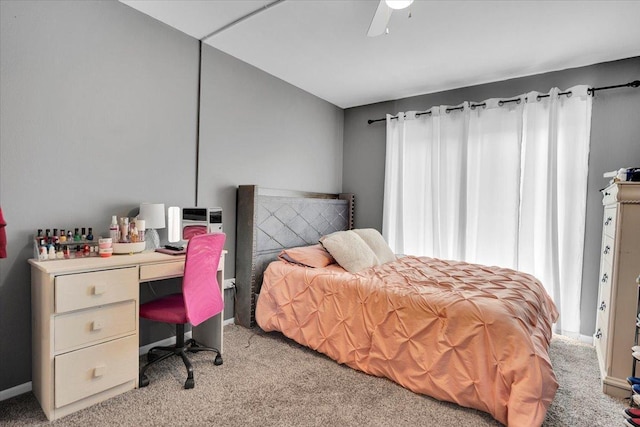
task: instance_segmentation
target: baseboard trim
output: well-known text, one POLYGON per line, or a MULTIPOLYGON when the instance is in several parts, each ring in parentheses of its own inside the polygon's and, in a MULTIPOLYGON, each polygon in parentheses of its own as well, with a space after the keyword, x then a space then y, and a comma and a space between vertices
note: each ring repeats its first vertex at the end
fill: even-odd
MULTIPOLYGON (((175 345, 177 337, 173 336, 168 338, 148 344, 139 348, 139 355, 141 356, 146 354, 152 348, 158 346, 170 346, 175 345)), ((191 339, 192 335, 191 331, 185 333, 185 339, 191 339)))
MULTIPOLYGON (((139 348, 139 355, 141 356, 145 354, 152 348, 158 346, 170 346, 175 344, 175 336, 152 343, 148 344, 139 348)), ((235 324, 234 319, 236 318, 232 317, 223 321, 223 326, 231 324, 235 324)), ((185 333, 185 338, 188 339, 192 338, 192 332, 190 331, 185 333)))
POLYGON ((580 334, 578 338, 580 342, 586 343, 592 345, 594 345, 594 337, 590 335, 584 335, 580 334))
POLYGON ((5 390, 0 390, 0 402, 22 394, 32 391, 32 383, 31 381, 5 390))

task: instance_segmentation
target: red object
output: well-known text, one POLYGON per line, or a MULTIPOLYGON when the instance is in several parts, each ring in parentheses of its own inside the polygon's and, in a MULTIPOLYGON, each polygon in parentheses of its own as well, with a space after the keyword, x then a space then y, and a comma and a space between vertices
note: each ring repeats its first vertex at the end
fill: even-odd
POLYGON ((5 228, 7 224, 6 223, 3 216, 2 210, 0 207, 0 258, 7 258, 7 253, 6 249, 7 243, 6 232, 5 228))

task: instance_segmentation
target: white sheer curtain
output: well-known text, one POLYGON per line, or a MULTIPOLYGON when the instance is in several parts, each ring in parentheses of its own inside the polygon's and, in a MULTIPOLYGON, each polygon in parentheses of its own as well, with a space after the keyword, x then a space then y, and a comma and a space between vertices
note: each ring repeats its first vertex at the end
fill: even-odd
POLYGON ((580 328, 580 305, 586 208, 586 198, 591 112, 591 98, 587 92, 588 86, 570 88, 571 96, 558 95, 559 90, 555 87, 546 98, 540 98, 537 92, 526 94, 529 100, 524 109, 522 175, 518 257, 518 268, 534 275, 541 280, 554 300, 561 314, 556 329, 566 335, 578 336, 580 328))
POLYGON ((570 88, 571 96, 561 95, 557 88, 543 95, 533 92, 501 104, 497 99, 486 100, 480 105, 466 102, 456 107, 446 106, 434 107, 426 113, 399 113, 397 120, 387 116, 387 147, 383 220, 383 234, 392 248, 399 253, 422 255, 514 268, 533 274, 541 280, 562 314, 556 331, 575 336, 579 333, 579 315, 591 106, 586 85, 570 88))

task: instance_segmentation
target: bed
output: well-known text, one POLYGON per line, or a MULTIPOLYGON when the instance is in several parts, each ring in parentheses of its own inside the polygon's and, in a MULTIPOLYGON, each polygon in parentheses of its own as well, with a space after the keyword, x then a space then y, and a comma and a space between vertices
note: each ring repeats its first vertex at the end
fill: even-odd
MULTIPOLYGON (((388 378, 415 392, 487 412, 500 422, 510 426, 541 426, 558 386, 548 355, 552 324, 558 316, 555 306, 539 282, 532 276, 512 270, 425 257, 405 256, 388 258, 386 253, 380 256, 385 262, 363 268, 359 265, 351 272, 353 266, 343 256, 360 252, 350 246, 343 248, 330 241, 334 236, 351 236, 360 230, 353 230, 352 219, 330 230, 316 231, 291 245, 272 243, 281 240, 261 231, 262 238, 253 241, 253 252, 263 254, 251 260, 255 287, 247 291, 255 297, 252 313, 255 323, 265 331, 278 331, 299 343, 327 355, 338 362, 372 375, 388 378), (264 258, 265 241, 279 248, 264 258), (322 260, 321 251, 329 252, 328 260, 322 260)), ((282 201, 254 199, 253 211, 260 211, 267 202, 269 212, 278 211, 277 205, 282 201)), ((352 215, 353 198, 346 197, 348 215, 352 215)), ((298 209, 307 202, 297 199, 298 209)), ((238 227, 238 238, 246 233, 238 227)), ((287 221, 278 221, 287 229, 287 221)))

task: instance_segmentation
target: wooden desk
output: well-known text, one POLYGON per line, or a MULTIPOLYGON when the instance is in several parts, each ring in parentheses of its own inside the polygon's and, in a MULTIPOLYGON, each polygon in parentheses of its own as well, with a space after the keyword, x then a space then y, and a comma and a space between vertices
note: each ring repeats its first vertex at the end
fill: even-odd
MULTIPOLYGON (((108 258, 93 257, 67 260, 31 261, 32 337, 32 389, 48 419, 53 420, 138 387, 139 335, 139 283, 183 276, 185 257, 149 252, 129 255, 114 255, 108 258)), ((192 330, 193 338, 207 345, 223 351, 223 312, 192 330)), ((223 299, 224 262, 225 250, 218 265, 218 281, 223 299)))

